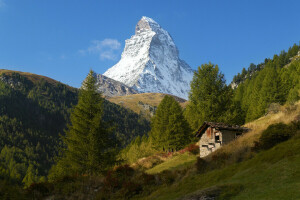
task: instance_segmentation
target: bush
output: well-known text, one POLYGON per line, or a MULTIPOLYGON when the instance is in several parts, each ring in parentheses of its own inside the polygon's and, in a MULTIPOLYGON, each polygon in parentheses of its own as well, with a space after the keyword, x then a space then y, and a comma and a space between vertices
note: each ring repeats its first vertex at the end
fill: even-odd
POLYGON ((141 182, 142 185, 155 185, 156 181, 155 176, 150 174, 147 174, 143 172, 142 174, 137 177, 137 179, 140 183, 141 182))
POLYGON ((30 194, 34 194, 35 197, 37 197, 41 198, 46 196, 50 194, 51 191, 53 191, 54 187, 52 184, 45 182, 41 183, 33 183, 28 187, 26 191, 30 194))
POLYGON ((166 170, 162 172, 159 175, 159 176, 163 184, 167 185, 171 185, 175 180, 176 179, 176 175, 172 172, 168 170, 166 170))
POLYGON ((259 139, 259 143, 258 145, 260 149, 269 149, 278 144, 287 140, 291 137, 293 133, 293 129, 289 126, 285 124, 281 123, 276 123, 278 124, 273 124, 271 125, 264 131, 259 139))
POLYGON ((127 181, 122 184, 122 187, 119 193, 119 196, 123 197, 121 198, 124 199, 129 199, 133 196, 142 192, 143 189, 141 185, 136 183, 132 181, 127 181))
POLYGON ((219 168, 218 167, 225 165, 228 160, 229 160, 230 156, 229 154, 221 151, 217 151, 213 153, 211 159, 211 166, 219 168))
POLYGON ((191 153, 195 155, 198 155, 199 153, 199 146, 195 144, 190 144, 187 148, 187 150, 191 153))
POLYGON ((268 109, 267 110, 267 114, 274 114, 279 112, 281 107, 282 106, 278 103, 271 103, 268 109))
POLYGON ((198 172, 200 173, 204 173, 206 171, 208 163, 207 165, 207 162, 205 160, 199 157, 197 158, 196 167, 198 172))
POLYGON ((102 191, 103 189, 103 192, 114 192, 117 190, 122 188, 123 183, 131 179, 131 178, 134 174, 134 169, 130 167, 128 166, 130 165, 121 165, 123 166, 119 166, 114 169, 109 171, 104 179, 102 191))

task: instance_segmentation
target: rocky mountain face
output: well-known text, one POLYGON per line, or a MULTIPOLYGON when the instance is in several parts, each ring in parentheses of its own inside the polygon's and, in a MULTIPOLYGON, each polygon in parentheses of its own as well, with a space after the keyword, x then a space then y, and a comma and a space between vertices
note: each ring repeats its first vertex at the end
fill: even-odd
POLYGON ((120 82, 132 88, 140 93, 154 92, 155 93, 165 93, 174 95, 186 99, 188 98, 188 93, 190 89, 190 82, 193 76, 193 71, 189 65, 179 58, 179 52, 170 34, 165 30, 156 22, 152 19, 147 17, 142 17, 136 26, 135 33, 130 39, 126 40, 124 50, 122 54, 121 59, 118 63, 106 71, 103 75, 120 82))
POLYGON ((100 93, 101 91, 103 95, 107 97, 120 96, 125 96, 133 94, 137 94, 138 92, 132 88, 127 86, 124 84, 118 81, 112 79, 100 74, 97 74, 97 78, 98 90, 100 93))

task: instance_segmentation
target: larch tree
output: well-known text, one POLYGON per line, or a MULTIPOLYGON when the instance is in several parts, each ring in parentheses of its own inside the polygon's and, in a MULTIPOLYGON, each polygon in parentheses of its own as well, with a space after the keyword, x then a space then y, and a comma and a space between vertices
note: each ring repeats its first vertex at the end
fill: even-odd
POLYGON ((229 109, 230 103, 230 99, 231 95, 228 95, 229 87, 226 85, 224 76, 219 70, 219 66, 210 63, 201 65, 194 73, 193 79, 191 83, 191 90, 189 94, 189 103, 186 109, 185 115, 189 122, 193 130, 197 130, 201 124, 205 121, 224 121, 224 113, 229 109))
POLYGON ((102 118, 103 107, 102 109, 103 99, 97 91, 96 84, 96 74, 91 70, 84 81, 80 90, 78 103, 74 108, 70 118, 70 122, 63 138, 65 146, 61 157, 58 161, 56 166, 51 171, 54 177, 55 173, 59 175, 63 175, 67 173, 78 174, 96 174, 102 172, 114 162, 114 146, 111 132, 103 121, 102 118))
POLYGON ((185 145, 190 142, 190 138, 191 130, 188 123, 184 117, 182 108, 179 104, 173 97, 166 95, 157 108, 156 113, 151 122, 151 129, 150 136, 152 140, 154 147, 159 150, 171 151, 172 150, 177 150, 181 148, 185 145))

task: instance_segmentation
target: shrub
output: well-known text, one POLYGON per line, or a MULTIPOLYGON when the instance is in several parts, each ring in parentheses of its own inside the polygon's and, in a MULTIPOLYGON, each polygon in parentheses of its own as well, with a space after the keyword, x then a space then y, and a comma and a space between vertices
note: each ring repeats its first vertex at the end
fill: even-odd
POLYGON ((267 110, 267 113, 270 114, 274 114, 279 112, 281 107, 282 106, 278 103, 271 103, 267 110))
POLYGON ((130 166, 126 164, 127 165, 122 165, 115 168, 113 171, 114 176, 117 178, 121 181, 123 180, 123 181, 128 179, 129 178, 134 175, 134 169, 130 167, 130 166))
POLYGON ((44 183, 33 183, 28 187, 26 191, 29 193, 34 194, 35 197, 40 197, 40 198, 45 196, 48 195, 49 195, 50 191, 53 191, 53 185, 46 182, 42 182, 44 183))
POLYGON ((132 181, 127 181, 122 184, 122 187, 119 193, 123 200, 124 199, 128 199, 133 196, 140 193, 141 191, 142 193, 142 189, 143 189, 141 185, 136 183, 132 181))
POLYGON ((213 153, 211 158, 213 163, 217 165, 217 166, 221 166, 223 165, 229 160, 230 156, 229 154, 221 151, 216 151, 218 152, 214 152, 214 155, 213 153))
POLYGON ((134 169, 130 167, 128 166, 130 165, 123 165, 117 167, 112 170, 108 171, 106 177, 104 178, 102 191, 112 193, 122 188, 123 183, 126 181, 130 180, 132 178, 130 177, 134 175, 134 169))
POLYGON ((292 128, 289 126, 285 124, 281 123, 276 123, 278 124, 273 124, 271 125, 264 131, 259 139, 259 144, 258 146, 262 149, 267 149, 271 148, 277 144, 287 140, 292 136, 292 128))
POLYGON ((198 172, 200 173, 204 173, 206 171, 208 163, 207 165, 207 162, 205 160, 199 157, 197 158, 196 167, 198 172))
POLYGON ((155 176, 150 174, 143 173, 137 177, 137 179, 140 183, 141 182, 142 185, 154 185, 156 181, 155 176))
POLYGON ((159 174, 159 176, 163 184, 167 185, 171 185, 175 180, 176 179, 176 175, 171 172, 172 171, 166 170, 162 172, 159 174))
POLYGON ((198 155, 199 153, 199 146, 195 144, 190 144, 187 148, 187 150, 191 153, 195 155, 198 155))

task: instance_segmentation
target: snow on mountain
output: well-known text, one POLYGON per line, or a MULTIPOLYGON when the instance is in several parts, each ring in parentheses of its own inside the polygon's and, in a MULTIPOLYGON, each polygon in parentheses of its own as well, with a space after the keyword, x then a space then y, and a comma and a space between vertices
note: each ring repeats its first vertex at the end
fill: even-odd
POLYGON ((188 98, 188 92, 190 89, 190 82, 193 76, 193 71, 189 65, 179 58, 179 52, 170 34, 165 30, 156 22, 152 19, 147 17, 142 17, 136 26, 135 33, 131 38, 125 41, 125 47, 119 62, 104 73, 105 76, 123 83, 128 86, 131 87, 141 93, 150 92, 173 94, 174 95, 186 99, 188 98))

